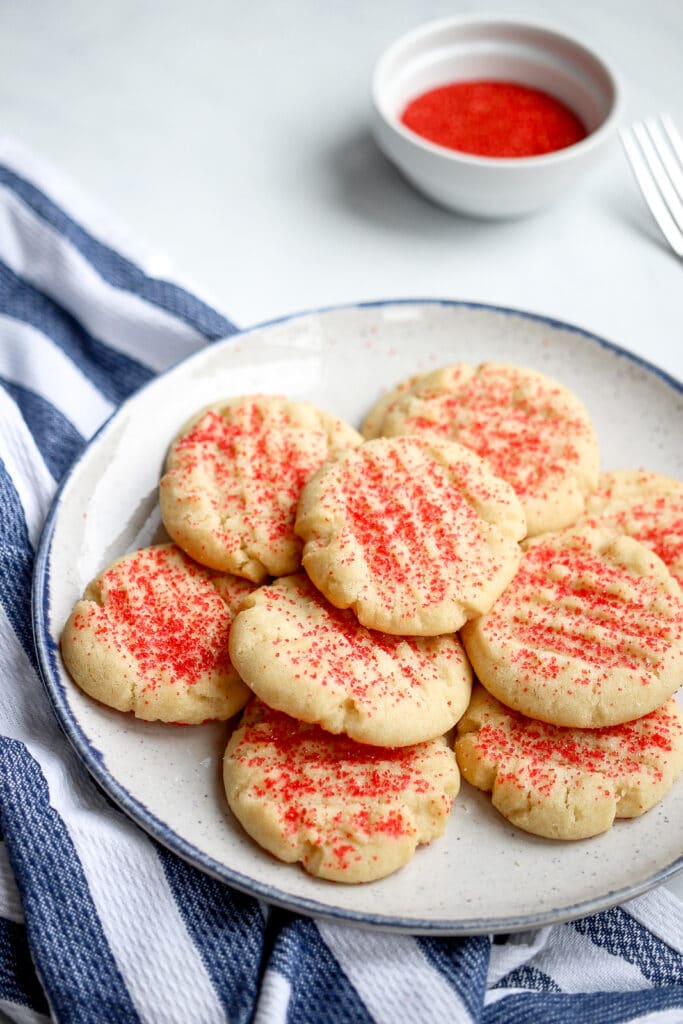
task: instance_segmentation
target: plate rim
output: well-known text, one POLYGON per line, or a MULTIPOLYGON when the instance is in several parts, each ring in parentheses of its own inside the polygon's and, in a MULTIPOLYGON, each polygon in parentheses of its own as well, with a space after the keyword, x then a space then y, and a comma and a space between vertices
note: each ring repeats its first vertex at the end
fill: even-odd
POLYGON ((500 917, 431 920, 415 917, 397 917, 349 909, 307 897, 294 895, 238 872, 198 849, 152 813, 144 803, 127 790, 106 767, 102 753, 92 744, 68 704, 57 666, 58 646, 49 633, 50 556, 62 495, 86 455, 116 418, 125 413, 127 406, 160 380, 219 345, 227 347, 260 330, 313 316, 353 310, 403 306, 436 306, 481 310, 529 320, 579 335, 619 356, 623 356, 683 395, 683 383, 667 371, 619 345, 584 328, 557 318, 508 306, 465 300, 437 298, 401 298, 342 303, 296 311, 257 323, 215 341, 208 341, 199 349, 150 379, 122 402, 91 437, 59 483, 46 517, 35 558, 31 592, 31 613, 33 636, 41 681, 60 726, 79 759, 108 797, 138 826, 160 844, 200 870, 246 894, 294 912, 383 931, 440 936, 507 933, 568 921, 612 907, 649 891, 683 870, 683 855, 640 882, 565 907, 529 914, 500 917))

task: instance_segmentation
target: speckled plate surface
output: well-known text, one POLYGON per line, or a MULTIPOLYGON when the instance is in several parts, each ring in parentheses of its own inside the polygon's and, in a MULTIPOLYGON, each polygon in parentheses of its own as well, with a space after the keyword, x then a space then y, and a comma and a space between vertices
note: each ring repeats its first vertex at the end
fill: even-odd
POLYGON ((96 704, 74 687, 61 665, 57 643, 63 624, 87 582, 116 557, 163 537, 157 503, 157 484, 168 443, 181 424, 197 409, 225 396, 261 391, 308 399, 357 425, 380 392, 410 374, 455 361, 509 361, 549 373, 580 395, 595 421, 605 468, 642 466, 683 479, 683 448, 680 444, 683 390, 673 379, 579 329, 520 312, 446 302, 400 302, 354 306, 301 315, 250 330, 200 352, 143 389, 122 407, 85 450, 59 491, 47 523, 38 556, 34 590, 34 628, 44 679, 60 722, 84 763, 109 795, 144 829, 193 864, 242 890, 299 911, 387 929, 442 934, 509 931, 583 915, 633 896, 683 869, 683 778, 658 807, 637 820, 618 822, 608 834, 579 843, 557 843, 530 836, 511 827, 491 806, 488 797, 463 783, 443 838, 418 851, 411 864, 381 882, 352 887, 314 880, 297 867, 279 863, 252 843, 232 817, 222 793, 220 768, 229 728, 223 724, 178 728, 143 723, 96 704))

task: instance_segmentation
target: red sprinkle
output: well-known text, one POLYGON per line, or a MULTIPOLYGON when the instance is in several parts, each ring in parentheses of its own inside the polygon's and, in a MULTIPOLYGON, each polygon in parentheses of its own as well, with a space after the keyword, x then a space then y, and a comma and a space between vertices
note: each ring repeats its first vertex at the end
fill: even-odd
POLYGON ((683 728, 679 716, 673 712, 669 703, 637 721, 600 729, 577 730, 558 727, 532 720, 507 709, 500 716, 486 714, 484 723, 476 737, 476 746, 479 756, 489 764, 497 767, 497 780, 524 789, 530 788, 540 796, 548 796, 559 775, 566 769, 599 776, 616 785, 604 790, 604 795, 612 796, 621 780, 629 778, 661 782, 669 753, 680 744, 683 728))
POLYGON ((579 415, 574 405, 568 405, 566 392, 553 382, 523 370, 485 364, 473 373, 467 364, 457 364, 445 370, 442 382, 432 387, 426 383, 417 387, 401 426, 405 433, 432 434, 455 440, 474 451, 488 462, 496 475, 509 482, 522 500, 552 490, 562 480, 574 474, 581 459, 577 444, 593 443, 592 428, 587 418, 579 415))
POLYGON ((566 148, 586 137, 586 129, 574 112, 562 102, 544 91, 509 81, 478 80, 458 82, 429 90, 409 103, 401 117, 402 123, 417 134, 440 146, 476 155, 497 158, 515 158, 539 155, 566 148))
POLYGON ((253 798, 273 802, 284 833, 293 839, 304 828, 312 842, 333 856, 337 869, 346 869, 357 854, 358 841, 367 842, 377 835, 394 839, 415 835, 415 826, 407 809, 419 793, 423 801, 441 805, 444 815, 450 809, 451 799, 440 787, 436 762, 442 758, 444 773, 451 773, 452 753, 445 744, 428 743, 402 748, 377 748, 355 742, 344 736, 332 736, 316 726, 298 722, 254 700, 248 707, 243 718, 240 740, 230 756, 257 772, 260 782, 252 784, 253 798), (424 757, 430 758, 429 775, 424 768, 424 757))
POLYGON ((650 682, 674 643, 679 643, 683 634, 683 603, 679 597, 665 593, 656 580, 629 572, 626 568, 609 562, 589 545, 564 546, 550 539, 530 546, 513 581, 480 626, 488 641, 494 643, 514 641, 510 662, 515 668, 521 684, 534 678, 551 679, 557 676, 566 657, 576 658, 577 684, 599 687, 618 666, 639 673, 644 686, 650 682))
POLYGON ((623 493, 619 490, 618 483, 612 484, 608 473, 601 481, 597 491, 590 498, 588 508, 596 509, 594 516, 601 522, 614 527, 644 544, 659 556, 683 588, 683 487, 660 480, 656 474, 643 472, 637 481, 644 490, 640 496, 634 488, 631 493, 623 493))
POLYGON ((412 706, 419 706, 425 687, 442 682, 445 666, 464 664, 464 653, 456 636, 425 638, 389 635, 362 627, 353 612, 340 610, 332 606, 302 573, 274 583, 258 592, 258 607, 268 616, 265 620, 269 646, 282 656, 292 676, 292 687, 300 679, 319 681, 321 686, 348 693, 368 716, 408 700, 412 706))
POLYGON ((327 457, 334 441, 350 442, 339 426, 336 438, 329 440, 323 425, 305 425, 292 417, 287 400, 273 398, 265 407, 258 397, 220 411, 208 411, 195 426, 176 442, 169 461, 170 468, 160 484, 167 488, 171 481, 191 510, 196 502, 208 502, 220 524, 213 532, 225 549, 232 552, 239 550, 245 532, 255 533, 263 544, 276 549, 285 544, 301 545, 293 534, 296 505, 304 484, 327 457))
POLYGON ((338 537, 340 565, 355 565, 361 553, 368 566, 377 601, 391 615, 415 616, 418 611, 440 606, 456 593, 469 595, 496 578, 510 553, 492 550, 488 537, 489 526, 474 508, 475 500, 503 512, 511 500, 498 481, 493 481, 488 470, 464 461, 444 466, 431 449, 429 441, 414 436, 371 441, 348 453, 321 500, 322 507, 332 519, 339 504, 343 506, 344 526, 338 537))
MULTIPOLYGON (((74 630, 93 629, 98 638, 134 664, 147 689, 153 690, 159 685, 161 673, 170 676, 172 682, 189 687, 210 673, 232 671, 227 644, 232 615, 229 605, 218 591, 229 586, 225 578, 195 563, 173 544, 139 550, 111 566, 101 577, 99 602, 92 600, 73 619, 74 630)), ((234 598, 244 596, 253 588, 247 581, 229 578, 233 582, 234 598)))

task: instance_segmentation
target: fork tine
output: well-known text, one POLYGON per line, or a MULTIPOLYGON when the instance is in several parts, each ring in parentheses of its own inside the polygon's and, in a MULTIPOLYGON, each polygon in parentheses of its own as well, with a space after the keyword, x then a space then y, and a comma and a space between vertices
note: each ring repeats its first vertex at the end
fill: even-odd
POLYGON ((649 208, 664 237, 677 255, 683 258, 683 235, 677 226, 660 192, 643 151, 640 146, 640 141, 634 131, 622 129, 620 133, 621 139, 634 175, 649 208))
MULTIPOLYGON (((645 127, 663 170, 664 175, 659 182, 660 188, 671 213, 679 229, 683 232, 683 171, 670 147, 662 128, 655 120, 651 119, 645 122, 645 127)), ((650 166, 654 176, 657 177, 654 167, 650 166)))
POLYGON ((683 207, 669 179, 668 174, 651 133, 649 125, 645 122, 639 122, 633 125, 633 133, 637 140, 651 176, 666 206, 678 229, 681 230, 683 223, 683 207))
POLYGON ((678 159, 679 166, 683 169, 683 140, 674 123, 668 114, 662 114, 660 119, 664 132, 671 147, 678 159))

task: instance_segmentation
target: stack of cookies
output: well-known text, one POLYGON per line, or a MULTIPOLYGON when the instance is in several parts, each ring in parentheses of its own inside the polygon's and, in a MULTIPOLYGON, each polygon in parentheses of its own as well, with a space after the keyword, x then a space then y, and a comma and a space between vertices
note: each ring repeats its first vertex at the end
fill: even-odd
POLYGON ((442 834, 462 773, 469 782, 492 793, 493 804, 517 826, 544 836, 578 839, 605 830, 617 816, 635 816, 656 803, 683 768, 683 721, 672 696, 683 680, 683 600, 674 574, 683 575, 683 485, 649 473, 598 474, 598 445, 587 412, 573 394, 542 374, 504 365, 458 365, 407 380, 381 398, 366 418, 362 434, 311 405, 269 396, 234 398, 195 416, 172 443, 160 489, 162 518, 173 543, 128 554, 91 583, 63 629, 62 656, 76 683, 98 700, 150 720, 190 723, 229 718, 249 703, 228 744, 223 770, 228 803, 248 833, 273 854, 324 878, 353 882, 380 878, 408 861, 417 846, 442 834), (445 736, 457 724, 455 752, 445 736), (472 665, 479 682, 472 691, 472 665))

